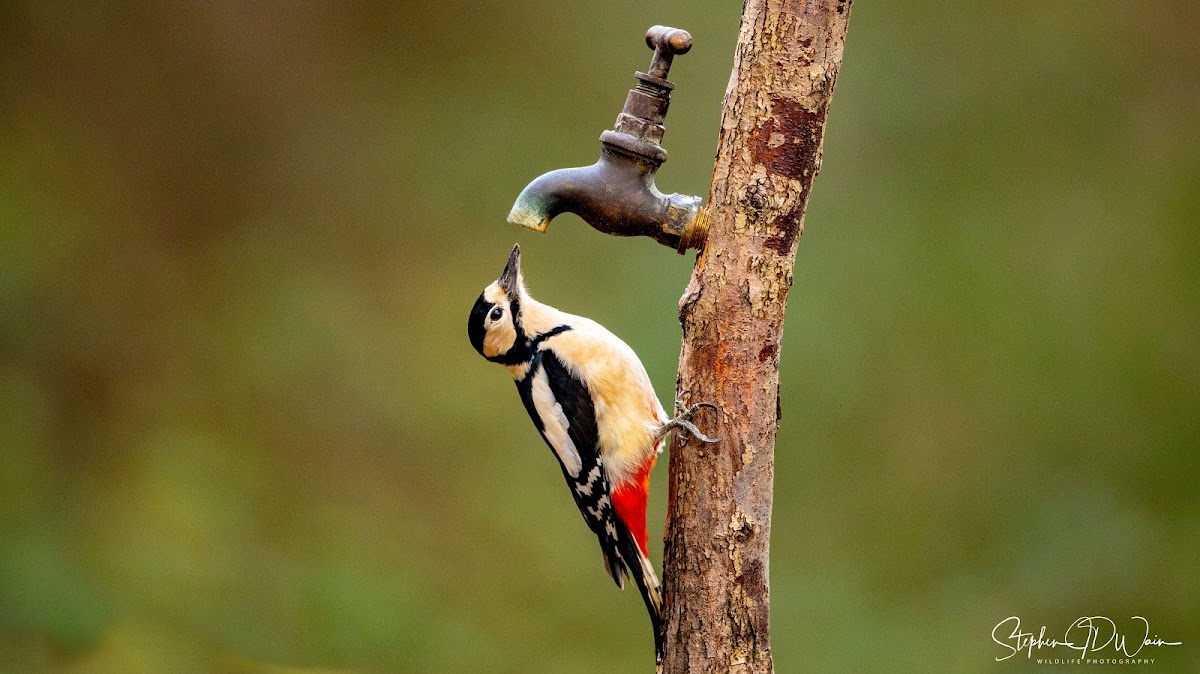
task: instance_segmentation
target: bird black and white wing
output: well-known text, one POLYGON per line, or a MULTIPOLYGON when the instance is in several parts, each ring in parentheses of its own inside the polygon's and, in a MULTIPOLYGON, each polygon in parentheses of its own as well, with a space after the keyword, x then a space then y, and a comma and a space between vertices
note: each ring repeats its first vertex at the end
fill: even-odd
POLYGON ((623 587, 624 561, 619 551, 625 527, 615 515, 611 494, 612 488, 604 467, 598 444, 598 431, 593 403, 585 384, 571 374, 551 350, 539 350, 534 356, 528 374, 516 383, 528 413, 543 438, 553 451, 559 462, 573 497, 590 530, 597 536, 604 554, 605 567, 618 585, 623 587))

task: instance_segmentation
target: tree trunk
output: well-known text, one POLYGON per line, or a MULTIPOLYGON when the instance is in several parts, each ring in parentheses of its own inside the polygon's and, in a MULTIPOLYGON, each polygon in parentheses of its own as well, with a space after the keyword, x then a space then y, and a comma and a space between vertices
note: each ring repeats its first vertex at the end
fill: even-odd
POLYGON ((710 672, 772 672, 769 636, 768 547, 771 521, 774 445, 779 415, 779 355, 786 301, 808 196, 819 166, 826 113, 841 62, 851 0, 745 0, 731 84, 725 97, 718 152, 709 199, 710 233, 679 306, 683 333, 678 388, 684 402, 714 402, 719 411, 700 413, 701 429, 720 438, 716 445, 676 441, 670 456, 668 524, 664 559, 666 654, 659 671, 671 674, 710 672))

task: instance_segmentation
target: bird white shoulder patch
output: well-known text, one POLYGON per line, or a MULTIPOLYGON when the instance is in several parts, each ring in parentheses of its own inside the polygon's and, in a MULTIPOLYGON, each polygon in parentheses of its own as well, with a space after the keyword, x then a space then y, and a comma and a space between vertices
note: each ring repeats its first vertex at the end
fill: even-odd
POLYGON ((543 368, 538 368, 531 381, 531 396, 536 410, 543 426, 543 432, 548 442, 571 477, 577 477, 581 471, 582 461, 577 449, 568 435, 569 423, 560 404, 556 400, 550 387, 547 375, 543 368))

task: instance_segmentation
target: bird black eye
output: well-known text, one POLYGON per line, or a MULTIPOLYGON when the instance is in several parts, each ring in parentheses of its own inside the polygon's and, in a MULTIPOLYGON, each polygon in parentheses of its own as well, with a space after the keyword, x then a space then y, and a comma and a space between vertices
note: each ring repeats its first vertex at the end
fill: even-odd
POLYGON ((489 316, 490 320, 495 321, 499 320, 503 315, 504 311, 502 307, 497 306, 492 309, 489 316))

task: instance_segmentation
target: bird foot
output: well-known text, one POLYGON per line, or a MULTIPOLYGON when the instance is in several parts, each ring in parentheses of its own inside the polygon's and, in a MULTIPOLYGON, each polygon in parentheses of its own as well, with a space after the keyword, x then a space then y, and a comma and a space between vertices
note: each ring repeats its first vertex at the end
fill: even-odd
POLYGON ((693 422, 696 414, 702 409, 706 408, 714 410, 718 409, 714 404, 705 402, 699 403, 689 406, 685 405, 681 399, 675 399, 675 410, 676 416, 662 426, 659 432, 659 438, 674 430, 683 434, 685 441, 689 435, 709 444, 719 442, 716 438, 710 437, 701 432, 693 422))

